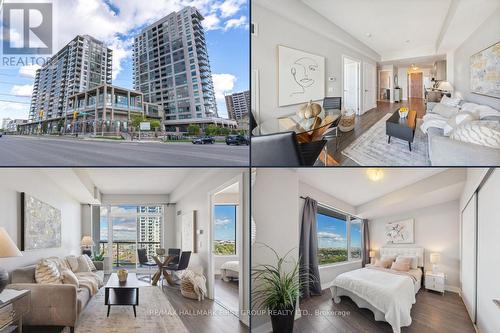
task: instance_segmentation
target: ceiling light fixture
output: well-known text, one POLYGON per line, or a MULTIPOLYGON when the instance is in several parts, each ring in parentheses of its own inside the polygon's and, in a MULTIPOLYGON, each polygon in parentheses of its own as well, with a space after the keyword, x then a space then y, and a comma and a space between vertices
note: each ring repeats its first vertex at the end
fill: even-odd
POLYGON ((370 168, 366 170, 366 174, 369 179, 376 182, 377 181, 381 180, 384 176, 384 170, 379 168, 370 168))
POLYGON ((366 33, 366 35, 369 39, 372 35, 371 33, 366 33))
POLYGON ((411 41, 409 40, 405 40, 405 43, 409 43, 411 41))

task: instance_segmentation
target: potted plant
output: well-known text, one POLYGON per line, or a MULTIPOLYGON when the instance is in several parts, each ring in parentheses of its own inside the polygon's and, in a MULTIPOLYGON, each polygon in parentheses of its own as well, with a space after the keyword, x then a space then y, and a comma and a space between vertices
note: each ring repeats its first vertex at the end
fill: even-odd
POLYGON ((276 265, 263 264, 256 266, 253 270, 252 275, 254 282, 254 288, 252 292, 252 296, 254 308, 267 310, 271 317, 272 327, 274 333, 286 333, 293 332, 294 321, 295 317, 296 303, 301 294, 301 291, 304 281, 301 277, 302 273, 300 272, 299 261, 286 261, 287 257, 293 249, 289 251, 282 257, 271 247, 264 245, 272 251, 276 259, 276 265))

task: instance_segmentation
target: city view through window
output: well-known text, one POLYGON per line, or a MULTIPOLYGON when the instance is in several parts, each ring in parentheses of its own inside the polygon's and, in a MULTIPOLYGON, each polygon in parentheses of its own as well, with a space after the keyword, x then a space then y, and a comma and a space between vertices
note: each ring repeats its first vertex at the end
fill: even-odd
POLYGON ((325 212, 317 213, 318 258, 319 265, 323 265, 352 260, 360 260, 361 256, 362 232, 360 220, 352 219, 349 223, 346 215, 334 214, 329 214, 325 212), (350 258, 347 254, 350 253, 350 258))
POLYGON ((214 255, 236 255, 236 213, 237 205, 215 205, 214 208, 215 223, 214 232, 214 255))
POLYGON ((117 206, 102 206, 100 210, 100 252, 104 251, 104 255, 108 256, 110 245, 112 248, 112 257, 113 267, 134 267, 138 264, 137 257, 137 249, 146 248, 149 259, 156 254, 156 248, 161 247, 163 219, 163 206, 159 205, 144 206, 130 205, 119 205, 117 206))

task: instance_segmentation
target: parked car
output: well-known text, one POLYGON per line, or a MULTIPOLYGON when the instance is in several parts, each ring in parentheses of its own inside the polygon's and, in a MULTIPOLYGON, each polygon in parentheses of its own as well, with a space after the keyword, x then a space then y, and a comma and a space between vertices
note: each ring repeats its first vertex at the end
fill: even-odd
POLYGON ((249 145, 249 139, 242 135, 228 135, 226 138, 226 144, 229 145, 249 145))
POLYGON ((2 137, 3 133, 1 131, 0 134, 0 139, 2 137))
POLYGON ((215 139, 213 137, 207 136, 203 136, 205 137, 198 137, 193 139, 192 142, 194 144, 213 144, 215 143, 215 139))

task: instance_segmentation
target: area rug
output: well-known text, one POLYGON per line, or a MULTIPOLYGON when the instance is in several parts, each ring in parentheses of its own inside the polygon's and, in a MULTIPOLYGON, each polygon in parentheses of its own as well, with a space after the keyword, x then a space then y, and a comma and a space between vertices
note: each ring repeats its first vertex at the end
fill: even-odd
POLYGON ((76 328, 76 333, 149 333, 153 332, 178 333, 187 333, 188 331, 166 297, 159 288, 152 286, 150 287, 141 287, 139 293, 139 306, 136 307, 137 311, 137 318, 134 317, 133 308, 130 306, 111 306, 110 317, 107 317, 107 306, 104 305, 104 287, 99 292, 89 303, 81 315, 76 328))
POLYGON ((412 151, 409 151, 408 142, 392 137, 389 145, 386 133, 386 121, 392 114, 387 114, 341 152, 342 154, 351 159, 358 164, 362 166, 429 166, 430 162, 428 154, 428 143, 426 135, 420 129, 422 119, 417 119, 417 126, 412 147, 412 151))

